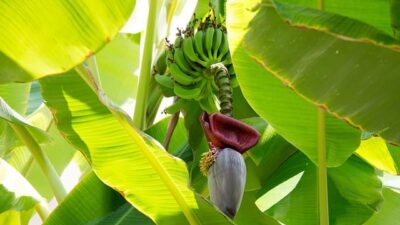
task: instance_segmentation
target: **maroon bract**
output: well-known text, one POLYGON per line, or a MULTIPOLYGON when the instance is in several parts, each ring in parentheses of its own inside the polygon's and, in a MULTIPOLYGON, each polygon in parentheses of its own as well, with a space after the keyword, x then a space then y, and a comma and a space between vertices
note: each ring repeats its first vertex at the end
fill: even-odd
POLYGON ((208 141, 210 143, 216 147, 221 149, 227 147, 234 149, 242 154, 252 147, 259 141, 260 135, 257 130, 240 121, 230 117, 224 115, 219 113, 214 113, 210 115, 204 112, 201 116, 200 120, 208 141))

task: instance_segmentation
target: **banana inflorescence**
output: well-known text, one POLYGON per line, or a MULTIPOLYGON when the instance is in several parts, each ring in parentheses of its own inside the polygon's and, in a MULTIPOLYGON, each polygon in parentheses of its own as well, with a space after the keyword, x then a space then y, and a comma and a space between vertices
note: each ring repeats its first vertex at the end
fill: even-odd
MULTIPOLYGON (((198 101, 203 110, 211 113, 216 111, 216 94, 221 101, 221 93, 228 96, 222 99, 229 99, 232 93, 226 87, 221 89, 220 84, 227 83, 231 86, 236 84, 234 70, 231 61, 231 57, 229 51, 227 35, 225 27, 215 19, 213 13, 211 13, 200 21, 194 17, 185 30, 178 30, 177 37, 173 43, 167 41, 166 62, 170 72, 162 76, 168 76, 168 78, 157 77, 156 80, 164 89, 169 89, 168 93, 173 93, 182 99, 198 101), (212 67, 216 64, 223 65, 225 74, 224 76, 218 71, 212 67)), ((227 103, 220 102, 222 108, 227 106, 227 103)))

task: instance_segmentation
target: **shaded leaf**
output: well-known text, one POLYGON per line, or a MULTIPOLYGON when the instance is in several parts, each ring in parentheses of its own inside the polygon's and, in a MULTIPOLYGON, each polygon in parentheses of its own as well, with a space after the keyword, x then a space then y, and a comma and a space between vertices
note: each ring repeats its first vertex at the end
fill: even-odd
MULTIPOLYGON (((315 163, 317 159, 317 116, 318 108, 298 95, 283 84, 248 54, 243 47, 243 40, 251 41, 248 37, 249 27, 252 32, 256 29, 262 30, 267 28, 264 23, 266 21, 276 26, 279 22, 278 28, 288 25, 282 25, 279 18, 269 6, 261 5, 258 11, 253 11, 253 6, 259 4, 258 0, 244 2, 240 1, 231 1, 227 3, 227 28, 230 35, 228 36, 232 58, 239 83, 245 97, 254 110, 264 119, 284 138, 304 153, 315 163), (248 26, 251 20, 251 27, 248 26), (265 12, 270 9, 270 13, 265 12)), ((325 114, 326 128, 327 154, 328 166, 337 166, 343 163, 353 152, 358 147, 360 140, 360 132, 349 126, 344 122, 330 115, 325 114)), ((264 42, 258 44, 258 49, 262 51, 269 46, 275 46, 274 42, 264 42)), ((280 52, 285 51, 292 51, 286 45, 280 48, 280 52)), ((254 36, 254 40, 261 40, 266 34, 254 36)), ((294 62, 286 60, 285 65, 289 65, 294 62)), ((279 36, 279 41, 284 40, 285 36, 279 36)), ((271 33, 277 34, 281 34, 275 30, 271 33)), ((291 36, 287 36, 288 40, 294 38, 291 36)))
POLYGON ((400 42, 373 27, 361 22, 334 14, 306 8, 275 2, 275 7, 269 6, 262 6, 252 21, 251 25, 244 38, 242 45, 252 58, 297 93, 316 105, 356 127, 379 135, 386 139, 390 142, 400 144, 400 130, 396 127, 399 122, 397 109, 392 106, 400 101, 398 88, 394 84, 400 82, 399 74, 400 68, 398 62, 400 58, 400 42), (263 49, 258 47, 264 43, 263 49))
POLYGON ((371 217, 365 224, 366 225, 374 225, 389 224, 396 225, 400 224, 400 222, 398 218, 399 212, 400 214, 400 209, 398 205, 400 201, 400 193, 399 193, 388 188, 384 188, 383 191, 383 195, 385 200, 382 209, 371 217))
MULTIPOLYGON (((378 210, 382 202, 381 183, 377 177, 373 168, 356 157, 353 156, 340 167, 328 169, 329 212, 330 223, 335 224, 361 224, 367 220, 374 212, 378 210)), ((316 166, 308 162, 302 177, 294 190, 271 208, 267 210, 267 213, 282 222, 289 225, 294 224, 298 225, 305 224, 310 225, 319 224, 316 180, 316 166)))
POLYGON ((116 192, 102 183, 96 176, 94 173, 89 173, 68 195, 52 213, 44 224, 47 225, 80 225, 87 224, 91 221, 98 220, 111 214, 125 203, 124 199, 116 192))

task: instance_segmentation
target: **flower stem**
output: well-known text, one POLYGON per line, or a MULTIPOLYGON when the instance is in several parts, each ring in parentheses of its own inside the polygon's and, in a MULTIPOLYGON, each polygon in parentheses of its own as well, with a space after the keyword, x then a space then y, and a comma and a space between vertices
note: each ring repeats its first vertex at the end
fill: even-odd
MULTIPOLYGON (((179 118, 180 111, 174 113, 171 117, 169 122, 166 135, 164 141, 163 145, 166 151, 168 151, 168 148, 174 131, 177 125, 179 118)), ((179 100, 179 97, 175 96, 174 101, 174 103, 179 100)))
POLYGON ((153 50, 153 45, 155 34, 156 26, 156 22, 157 16, 156 16, 158 0, 153 0, 149 2, 149 10, 146 29, 145 33, 144 48, 141 61, 139 81, 138 86, 138 90, 134 114, 133 123, 138 129, 144 129, 145 127, 146 104, 149 91, 149 87, 151 79, 151 70, 153 50))
POLYGON ((329 212, 328 199, 327 176, 326 148, 325 125, 325 114, 323 110, 319 108, 318 113, 318 189, 319 209, 320 225, 329 225, 329 212))
POLYGON ((211 65, 211 70, 214 74, 214 78, 219 90, 219 93, 218 98, 220 102, 220 112, 225 115, 232 117, 233 106, 232 105, 232 93, 233 93, 229 78, 229 73, 226 67, 221 63, 218 63, 211 65))
POLYGON ((16 133, 18 137, 22 140, 30 151, 33 157, 39 165, 47 179, 53 191, 54 195, 58 202, 60 202, 64 199, 67 194, 65 189, 55 169, 47 157, 42 150, 39 144, 35 140, 29 132, 23 127, 19 125, 10 123, 10 125, 16 133))

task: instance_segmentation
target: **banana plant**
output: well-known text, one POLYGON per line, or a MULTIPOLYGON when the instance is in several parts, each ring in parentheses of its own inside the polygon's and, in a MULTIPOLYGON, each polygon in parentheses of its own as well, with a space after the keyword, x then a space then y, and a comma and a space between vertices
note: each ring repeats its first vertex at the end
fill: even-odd
POLYGON ((398 96, 400 45, 399 32, 400 4, 398 0, 366 0, 361 3, 338 0, 241 0, 179 1, 175 0, 61 1, 23 1, 0 2, 0 181, 0 225, 23 225, 34 224, 55 225, 156 224, 166 225, 239 224, 336 225, 361 224, 397 224, 400 199, 400 138, 398 96))

